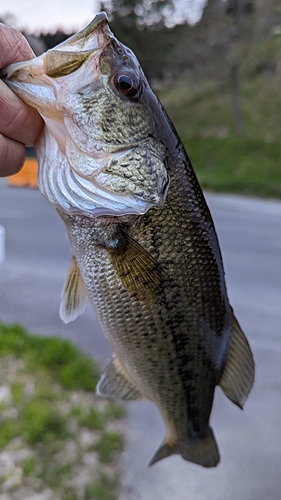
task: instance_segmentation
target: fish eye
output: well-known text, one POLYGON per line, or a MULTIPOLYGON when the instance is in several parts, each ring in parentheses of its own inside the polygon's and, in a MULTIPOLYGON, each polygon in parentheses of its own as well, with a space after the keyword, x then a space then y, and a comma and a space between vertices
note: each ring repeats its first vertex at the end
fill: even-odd
POLYGON ((134 97, 137 93, 139 89, 139 82, 133 74, 126 73, 123 73, 115 75, 114 82, 116 87, 124 96, 129 97, 134 97))

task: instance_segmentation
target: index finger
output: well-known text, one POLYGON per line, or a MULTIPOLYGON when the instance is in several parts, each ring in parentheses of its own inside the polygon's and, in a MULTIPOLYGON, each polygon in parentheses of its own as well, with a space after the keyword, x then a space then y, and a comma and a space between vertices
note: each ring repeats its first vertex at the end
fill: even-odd
POLYGON ((22 61, 32 59, 35 55, 24 36, 18 31, 14 29, 9 27, 2 23, 0 23, 0 47, 7 47, 7 50, 0 50, 0 69, 14 62, 22 61))
MULTIPOLYGON (((43 122, 37 111, 26 104, 20 99, 1 81, 0 84, 0 133, 7 137, 24 144, 33 144, 38 137, 41 131, 43 122)), ((26 39, 20 32, 0 23, 0 69, 13 62, 31 59, 35 56, 26 39)))

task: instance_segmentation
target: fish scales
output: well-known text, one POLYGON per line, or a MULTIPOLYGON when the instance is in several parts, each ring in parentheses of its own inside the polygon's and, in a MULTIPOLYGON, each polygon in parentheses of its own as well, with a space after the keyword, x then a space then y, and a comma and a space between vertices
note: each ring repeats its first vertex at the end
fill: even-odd
MULTIPOLYGON (((205 435, 208 424, 214 388, 220 377, 230 336, 230 309, 226 300, 222 265, 219 274, 217 262, 219 254, 215 233, 209 231, 211 222, 210 215, 204 203, 198 209, 195 222, 186 218, 186 210, 193 211, 189 199, 195 199, 194 192, 197 188, 196 179, 190 180, 193 174, 186 159, 182 153, 181 176, 178 183, 185 186, 184 179, 189 177, 188 190, 183 189, 182 197, 177 183, 172 178, 167 202, 161 211, 150 212, 136 221, 131 235, 163 266, 172 281, 170 304, 168 295, 164 303, 151 302, 150 296, 147 300, 133 300, 116 275, 114 265, 106 249, 96 249, 99 242, 110 238, 111 229, 99 228, 100 234, 94 242, 92 229, 81 227, 77 219, 67 218, 66 222, 72 250, 78 261, 85 283, 90 279, 92 284, 87 287, 94 294, 90 297, 106 337, 139 390, 160 407, 165 406, 168 421, 172 415, 178 430, 180 421, 184 422, 181 438, 187 439, 189 430, 185 423, 190 420, 195 433, 205 435), (225 330, 227 320, 229 326, 228 337, 218 353, 216 338, 225 330), (201 318, 202 313, 215 329, 205 338, 206 324, 201 318), (156 349, 162 365, 156 363, 154 353, 156 349), (198 407, 206 409, 198 414, 198 407), (128 367, 127 358, 132 364, 128 367), (203 332, 200 339, 200 327, 203 332), (203 247, 202 238, 206 241, 203 247)), ((179 153, 176 164, 179 170, 179 153)))
POLYGON ((70 246, 73 256, 63 290, 60 312, 62 319, 68 323, 82 313, 89 299, 114 354, 102 375, 97 389, 99 394, 129 400, 148 398, 156 404, 166 424, 166 437, 149 464, 178 453, 186 460, 208 467, 216 466, 219 461, 219 451, 209 423, 215 388, 218 384, 232 402, 242 407, 252 387, 254 378, 254 362, 249 345, 234 315, 227 296, 222 259, 213 221, 188 157, 174 128, 161 105, 151 90, 134 54, 119 42, 110 31, 106 14, 100 12, 85 29, 35 60, 12 64, 0 72, 0 76, 22 99, 39 110, 47 125, 35 146, 39 162, 39 189, 55 207, 66 225, 70 246))

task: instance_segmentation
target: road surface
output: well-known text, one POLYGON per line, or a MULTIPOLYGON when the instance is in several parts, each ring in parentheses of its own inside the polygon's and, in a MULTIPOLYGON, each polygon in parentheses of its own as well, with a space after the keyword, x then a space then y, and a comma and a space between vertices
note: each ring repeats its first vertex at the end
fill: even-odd
MULTIPOLYGON (((281 494, 281 271, 281 203, 256 200, 232 196, 216 195, 206 195, 215 222, 223 254, 229 296, 237 316, 251 344, 254 353, 257 369, 255 385, 243 412, 237 408, 217 389, 211 421, 221 452, 221 464, 215 469, 207 470, 184 461, 179 457, 172 457, 158 463, 151 468, 145 466, 164 437, 164 426, 157 411, 150 402, 136 402, 128 404, 128 416, 126 424, 126 449, 124 455, 123 500, 281 500, 281 494)), ((34 190, 11 188, 1 182, 0 187, 0 223, 6 228, 7 244, 7 259, 0 266, 0 319, 6 322, 20 322, 33 332, 50 335, 57 334, 70 339, 95 358, 102 368, 111 352, 89 307, 73 324, 63 325, 58 316, 58 309, 61 289, 70 258, 64 227, 54 209, 34 190)))

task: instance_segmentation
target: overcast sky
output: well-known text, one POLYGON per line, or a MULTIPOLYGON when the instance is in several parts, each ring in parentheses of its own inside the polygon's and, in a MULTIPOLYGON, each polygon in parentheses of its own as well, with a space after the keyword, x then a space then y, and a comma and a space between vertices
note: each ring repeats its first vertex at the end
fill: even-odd
MULTIPOLYGON (((13 15, 15 19, 15 27, 33 32, 40 31, 54 31, 60 27, 70 32, 80 29, 89 23, 98 10, 98 2, 95 0, 0 0, 0 18, 9 13, 13 15)), ((181 20, 189 13, 197 18, 206 0, 177 0, 178 9, 177 10, 177 20, 181 20)))

